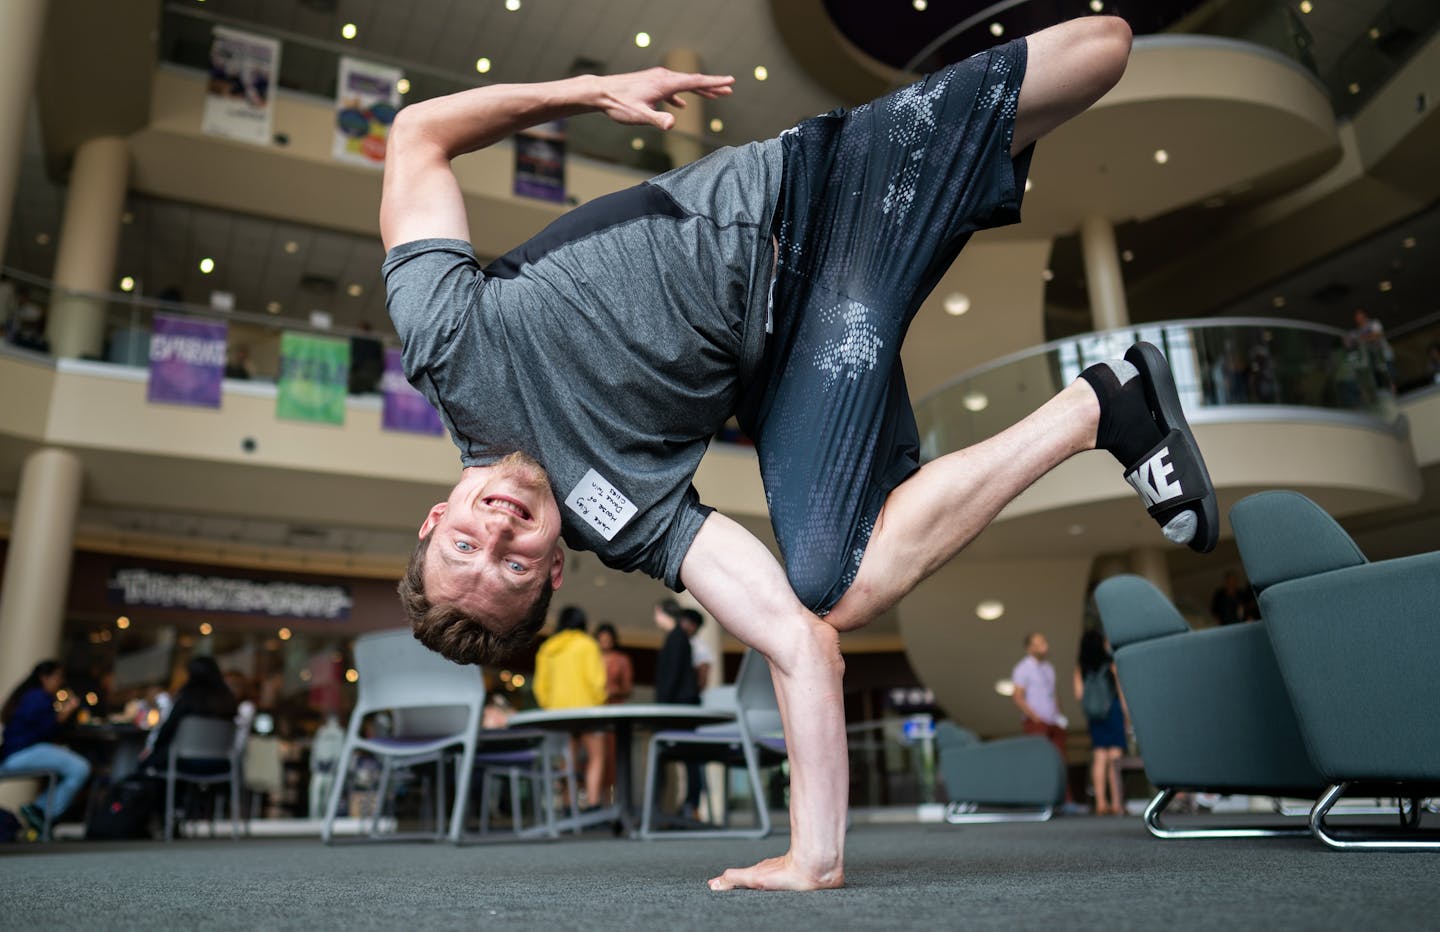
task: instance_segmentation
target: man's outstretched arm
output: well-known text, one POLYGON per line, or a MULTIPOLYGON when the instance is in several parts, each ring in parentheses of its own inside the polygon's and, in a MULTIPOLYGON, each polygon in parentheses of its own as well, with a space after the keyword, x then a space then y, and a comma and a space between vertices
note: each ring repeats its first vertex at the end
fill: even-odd
POLYGON ((768 659, 781 713, 791 767, 791 826, 790 851, 749 868, 728 870, 710 881, 712 889, 743 887, 770 889, 812 889, 843 885, 843 850, 849 782, 842 682, 844 666, 835 629, 802 606, 775 557, 742 526, 716 512, 706 518, 681 567, 681 580, 705 609, 730 633, 768 659))
POLYGON ((598 111, 623 124, 650 125, 669 130, 675 117, 657 108, 663 103, 683 108, 682 93, 695 93, 710 99, 730 93, 733 77, 677 73, 661 67, 640 72, 602 76, 585 75, 553 82, 478 88, 410 105, 401 110, 391 128, 387 146, 381 210, 381 234, 387 250, 407 241, 425 238, 470 238, 463 198, 448 163, 457 156, 486 147, 522 129, 572 115, 598 111))

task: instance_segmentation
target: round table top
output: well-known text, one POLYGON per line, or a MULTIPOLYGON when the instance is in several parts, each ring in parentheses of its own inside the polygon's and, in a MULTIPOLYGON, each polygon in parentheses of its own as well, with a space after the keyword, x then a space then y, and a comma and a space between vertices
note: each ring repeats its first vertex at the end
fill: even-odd
POLYGON ((584 725, 594 725, 617 721, 648 722, 673 726, 730 720, 735 717, 733 711, 696 705, 645 703, 623 703, 596 706, 546 710, 534 710, 515 713, 508 722, 511 727, 530 727, 584 725))

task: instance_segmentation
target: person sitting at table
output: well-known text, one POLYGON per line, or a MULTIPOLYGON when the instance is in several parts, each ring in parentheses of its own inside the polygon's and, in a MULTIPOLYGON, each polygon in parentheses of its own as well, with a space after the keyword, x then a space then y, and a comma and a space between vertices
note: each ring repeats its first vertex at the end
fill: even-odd
MULTIPOLYGON (((191 715, 233 722, 237 716, 238 705, 213 656, 196 656, 186 664, 187 680, 176 694, 168 713, 141 753, 140 760, 153 772, 162 772, 166 769, 170 743, 176 735, 180 722, 191 715)), ((230 766, 227 759, 184 759, 183 768, 190 773, 222 773, 230 766)))
POLYGON ((52 822, 60 817, 89 777, 91 769, 89 763, 77 753, 50 740, 79 707, 79 700, 72 694, 61 700, 56 697, 64 683, 64 671, 57 661, 46 660, 37 664, 26 679, 13 690, 0 709, 0 724, 4 727, 3 740, 0 744, 0 771, 49 770, 58 772, 61 776, 51 795, 20 806, 21 816, 37 831, 43 830, 47 813, 52 822))
MULTIPOLYGON (((620 649, 617 632, 613 624, 606 622, 597 627, 596 639, 601 649, 606 671, 606 704, 621 704, 627 702, 633 690, 634 677, 632 661, 627 653, 620 649)), ((603 734, 605 751, 604 756, 605 765, 602 782, 605 792, 611 794, 615 785, 616 773, 616 738, 612 731, 603 734)))
MULTIPOLYGON (((586 631, 587 617, 582 609, 571 605, 561 611, 555 632, 540 647, 537 653, 534 681, 534 694, 541 707, 548 710, 602 705, 606 699, 606 675, 599 645, 586 631)), ((584 785, 586 809, 601 805, 605 759, 603 733, 596 731, 580 735, 578 745, 583 745, 586 757, 584 785)), ((571 757, 577 762, 577 739, 571 738, 571 757)))

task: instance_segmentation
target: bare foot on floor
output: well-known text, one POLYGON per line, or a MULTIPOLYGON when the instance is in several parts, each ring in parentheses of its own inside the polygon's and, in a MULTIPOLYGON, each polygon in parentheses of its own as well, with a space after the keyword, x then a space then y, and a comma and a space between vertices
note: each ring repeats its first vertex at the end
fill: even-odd
POLYGON ((737 889, 785 890, 799 891, 838 888, 844 885, 843 869, 837 867, 834 871, 814 872, 805 870, 793 864, 787 856, 767 859, 749 868, 732 868, 708 882, 710 889, 718 891, 737 889))

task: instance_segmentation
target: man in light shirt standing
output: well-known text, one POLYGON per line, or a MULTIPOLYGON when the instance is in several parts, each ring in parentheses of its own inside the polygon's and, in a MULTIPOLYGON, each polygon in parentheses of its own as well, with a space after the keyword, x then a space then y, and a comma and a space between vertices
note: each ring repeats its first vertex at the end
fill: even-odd
MULTIPOLYGON (((1049 644, 1045 636, 1037 631, 1027 635, 1025 642, 1026 655, 1013 669, 1011 678, 1014 685, 1013 699, 1024 715, 1023 733, 1044 736, 1054 744, 1062 756, 1062 760, 1066 758, 1066 727, 1069 721, 1059 712, 1055 688, 1055 669, 1048 659, 1049 644)), ((1068 784, 1065 797, 1070 801, 1068 784)))

